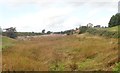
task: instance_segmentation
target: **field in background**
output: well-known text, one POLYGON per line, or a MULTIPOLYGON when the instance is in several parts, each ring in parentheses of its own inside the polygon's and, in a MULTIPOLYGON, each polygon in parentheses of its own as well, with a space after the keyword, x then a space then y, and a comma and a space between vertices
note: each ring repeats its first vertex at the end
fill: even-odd
POLYGON ((120 25, 117 25, 119 26, 115 26, 110 28, 97 28, 95 29, 101 30, 105 30, 113 32, 117 31, 118 32, 119 27, 120 29, 120 25))
POLYGON ((2 64, 4 72, 5 71, 11 70, 20 71, 28 71, 35 70, 43 71, 50 70, 54 71, 58 70, 62 71, 66 70, 70 71, 77 70, 87 70, 85 71, 94 70, 112 70, 117 60, 118 54, 117 55, 118 49, 118 43, 117 39, 100 37, 99 36, 95 36, 88 34, 83 34, 79 35, 61 36, 51 36, 33 37, 29 37, 29 40, 15 40, 5 37, 3 37, 3 56, 2 54, 3 60, 3 64, 2 64))
POLYGON ((111 28, 107 28, 108 31, 118 31, 118 30, 120 27, 120 25, 112 27, 111 28))

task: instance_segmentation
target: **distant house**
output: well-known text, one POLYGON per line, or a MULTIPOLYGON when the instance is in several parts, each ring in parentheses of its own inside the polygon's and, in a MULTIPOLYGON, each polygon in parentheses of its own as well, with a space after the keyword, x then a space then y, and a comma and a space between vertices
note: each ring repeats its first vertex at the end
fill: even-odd
POLYGON ((79 29, 76 29, 75 32, 76 33, 78 34, 80 31, 79 29))
POLYGON ((93 26, 99 28, 102 26, 99 25, 95 25, 97 26, 93 26))
POLYGON ((79 28, 75 28, 77 29, 72 29, 73 34, 78 34, 80 32, 79 28))

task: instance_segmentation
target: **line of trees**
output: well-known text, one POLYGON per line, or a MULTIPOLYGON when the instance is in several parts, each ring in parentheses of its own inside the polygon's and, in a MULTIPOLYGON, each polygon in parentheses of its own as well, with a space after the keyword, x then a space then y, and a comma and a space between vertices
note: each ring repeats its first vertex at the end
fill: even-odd
MULTIPOLYGON (((17 28, 11 27, 9 28, 3 29, 6 30, 6 31, 2 33, 2 34, 11 38, 16 38, 18 36, 30 36, 39 35, 52 34, 50 33, 59 34, 65 34, 69 35, 73 34, 75 30, 73 30, 73 29, 59 32, 54 32, 48 31, 45 33, 46 30, 44 28, 41 33, 29 32, 17 32, 16 29, 17 28)), ((110 24, 107 26, 111 27, 120 25, 120 13, 116 13, 118 14, 112 16, 108 24, 110 24)), ((86 26, 79 27, 80 32, 78 33, 80 34, 86 32, 88 28, 86 27, 89 27, 88 25, 86 26)), ((93 24, 88 24, 91 25, 90 27, 92 27, 92 25, 93 24)), ((1 32, 0 31, 0 33, 1 33, 1 32)))
POLYGON ((14 38, 14 39, 18 37, 16 36, 33 36, 40 35, 51 34, 53 32, 49 31, 48 30, 45 34, 45 31, 47 30, 43 29, 42 32, 17 32, 16 29, 17 28, 12 27, 4 29, 2 29, 6 31, 3 32, 1 28, 0 35, 1 33, 4 37, 5 36, 12 38, 14 38))

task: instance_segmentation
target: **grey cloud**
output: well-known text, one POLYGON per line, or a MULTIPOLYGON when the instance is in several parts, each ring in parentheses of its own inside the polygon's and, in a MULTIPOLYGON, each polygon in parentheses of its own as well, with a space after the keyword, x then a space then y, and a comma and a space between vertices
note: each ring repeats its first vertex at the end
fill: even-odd
POLYGON ((48 25, 48 27, 52 28, 51 27, 53 28, 54 26, 56 28, 62 26, 61 24, 64 23, 67 18, 67 16, 54 16, 56 17, 51 17, 50 20, 54 22, 53 23, 48 25))
POLYGON ((82 5, 86 6, 85 5, 93 7, 116 7, 117 3, 118 2, 67 2, 67 4, 75 6, 84 6, 82 5))
POLYGON ((93 6, 98 7, 114 7, 118 4, 114 2, 95 2, 90 4, 93 6))
POLYGON ((115 3, 116 5, 118 1, 117 0, 113 1, 115 0, 44 0, 46 1, 40 0, 18 0, 20 1, 12 0, 7 1, 9 0, 2 0, 4 1, 0 1, 0 4, 13 5, 13 6, 16 5, 29 4, 36 4, 43 7, 48 7, 52 5, 57 4, 62 5, 63 4, 67 5, 76 6, 89 5, 95 7, 95 6, 99 7, 108 6, 112 7, 113 5, 115 8, 115 3))

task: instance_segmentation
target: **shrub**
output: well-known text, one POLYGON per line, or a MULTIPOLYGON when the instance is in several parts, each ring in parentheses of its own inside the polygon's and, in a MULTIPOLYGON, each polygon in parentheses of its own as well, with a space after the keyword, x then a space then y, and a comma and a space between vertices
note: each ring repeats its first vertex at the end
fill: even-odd
POLYGON ((80 30, 79 34, 84 33, 85 33, 88 28, 89 27, 83 26, 79 28, 80 30))

